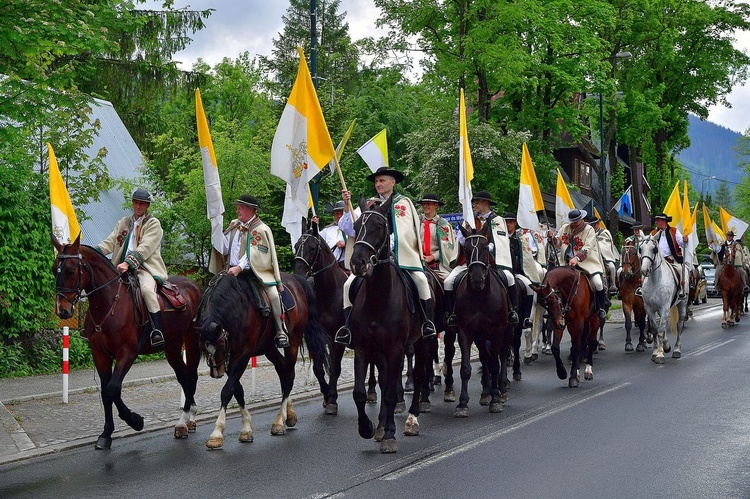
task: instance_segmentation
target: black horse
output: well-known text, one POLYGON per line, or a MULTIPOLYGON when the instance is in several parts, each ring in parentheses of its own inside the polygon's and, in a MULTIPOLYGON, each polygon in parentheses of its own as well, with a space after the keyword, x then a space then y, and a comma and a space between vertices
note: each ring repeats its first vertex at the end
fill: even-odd
POLYGON ((290 427, 296 425, 297 417, 293 410, 290 396, 295 377, 295 367, 303 335, 311 356, 322 361, 325 367, 329 366, 330 352, 329 338, 318 322, 314 293, 304 278, 281 273, 284 287, 293 299, 293 304, 288 305, 285 313, 290 345, 281 353, 274 343, 275 324, 271 314, 264 316, 257 304, 256 293, 252 288, 254 279, 248 271, 236 277, 224 274, 219 275, 206 292, 200 315, 201 325, 200 347, 209 367, 211 377, 220 378, 226 372, 228 378, 221 392, 221 407, 215 427, 206 444, 210 448, 220 448, 223 444, 223 432, 226 422, 226 409, 233 395, 239 406, 242 419, 241 442, 253 442, 253 430, 249 412, 245 407, 244 391, 240 379, 253 356, 265 355, 273 364, 280 379, 282 398, 280 409, 270 431, 274 435, 285 434, 285 424, 290 427))
MULTIPOLYGON (((370 209, 360 200, 362 215, 355 225, 357 234, 351 261, 352 273, 364 278, 354 300, 349 322, 352 335, 352 347, 355 351, 355 381, 353 396, 358 412, 359 435, 365 439, 374 438, 381 442, 380 453, 397 453, 394 412, 397 400, 397 388, 407 345, 415 344, 415 386, 424 386, 425 364, 429 363, 429 344, 421 338, 421 316, 412 309, 418 297, 411 298, 398 269, 390 254, 391 198, 380 206, 370 209), (375 363, 378 373, 378 383, 381 389, 381 399, 377 431, 365 411, 367 396, 365 382, 369 363, 375 363)), ((419 432, 420 396, 422 390, 415 390, 403 434, 416 436, 419 432)))

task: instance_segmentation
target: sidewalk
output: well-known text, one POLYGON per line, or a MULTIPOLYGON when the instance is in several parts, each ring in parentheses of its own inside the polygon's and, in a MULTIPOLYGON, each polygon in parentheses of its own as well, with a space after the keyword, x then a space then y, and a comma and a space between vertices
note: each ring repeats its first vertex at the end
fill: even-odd
MULTIPOLYGON (((93 446, 103 427, 104 417, 99 391, 99 380, 94 368, 69 374, 69 400, 67 404, 62 403, 62 374, 6 379, 0 380, 0 465, 80 446, 93 446)), ((165 360, 134 364, 123 382, 123 398, 130 407, 144 417, 144 432, 171 429, 179 417, 181 391, 171 368, 165 360)), ((280 403, 280 390, 278 378, 272 365, 263 357, 259 357, 257 369, 248 368, 241 380, 245 390, 247 404, 251 411, 264 407, 274 406, 280 403), (256 380, 253 393, 253 376, 256 380)), ((199 412, 197 418, 199 423, 212 424, 217 416, 221 390, 227 378, 210 379, 205 361, 201 361, 196 397, 199 412)), ((322 397, 308 361, 298 361, 293 395, 295 400, 322 397)), ((343 360, 339 388, 341 392, 351 389, 353 382, 353 352, 349 351, 343 360)), ((115 439, 136 433, 117 417, 115 412, 115 439)), ((621 309, 611 311, 609 324, 621 325, 624 321, 621 309)), ((237 405, 234 401, 230 404, 230 414, 235 414, 237 405)))

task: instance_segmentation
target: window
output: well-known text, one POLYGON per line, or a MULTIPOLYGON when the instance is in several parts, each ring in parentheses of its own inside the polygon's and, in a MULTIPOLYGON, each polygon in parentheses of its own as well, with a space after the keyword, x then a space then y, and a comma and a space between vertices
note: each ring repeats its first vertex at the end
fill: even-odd
POLYGON ((592 185, 592 169, 590 165, 586 163, 576 159, 576 171, 577 181, 578 185, 582 188, 591 189, 592 185))

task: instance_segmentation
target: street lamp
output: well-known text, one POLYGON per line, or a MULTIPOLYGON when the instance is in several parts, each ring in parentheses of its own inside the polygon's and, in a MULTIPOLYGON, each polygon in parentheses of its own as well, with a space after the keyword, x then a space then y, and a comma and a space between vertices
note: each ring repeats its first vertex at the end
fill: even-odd
MULTIPOLYGON (((600 178, 601 198, 602 208, 604 213, 607 213, 609 208, 609 191, 606 184, 607 164, 607 155, 605 151, 604 126, 603 115, 603 96, 601 91, 599 92, 600 144, 600 178)), ((629 59, 633 56, 630 52, 624 51, 626 52, 618 52, 611 57, 612 60, 623 59, 629 59)))
POLYGON ((718 177, 712 175, 712 176, 706 178, 701 181, 701 193, 700 198, 702 203, 704 199, 703 195, 704 189, 704 183, 709 180, 714 180, 718 177))

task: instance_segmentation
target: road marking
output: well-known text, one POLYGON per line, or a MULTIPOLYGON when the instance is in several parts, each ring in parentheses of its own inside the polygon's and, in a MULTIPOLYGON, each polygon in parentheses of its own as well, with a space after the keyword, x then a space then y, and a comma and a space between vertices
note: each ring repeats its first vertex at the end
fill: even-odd
POLYGON ((699 356, 712 350, 724 346, 736 340, 733 338, 731 339, 723 340, 719 340, 702 346, 693 351, 684 354, 684 357, 695 356, 699 356))
POLYGON ((448 451, 436 454, 430 457, 394 472, 383 476, 382 479, 390 481, 397 480, 421 469, 432 465, 456 455, 473 449, 500 437, 535 423, 541 420, 559 413, 603 395, 607 394, 631 384, 632 383, 626 382, 580 399, 575 400, 550 410, 531 417, 523 421, 484 436, 456 447, 448 451))

